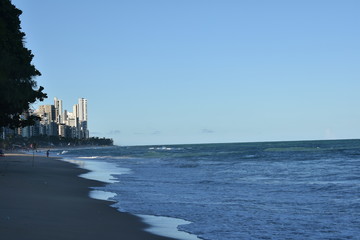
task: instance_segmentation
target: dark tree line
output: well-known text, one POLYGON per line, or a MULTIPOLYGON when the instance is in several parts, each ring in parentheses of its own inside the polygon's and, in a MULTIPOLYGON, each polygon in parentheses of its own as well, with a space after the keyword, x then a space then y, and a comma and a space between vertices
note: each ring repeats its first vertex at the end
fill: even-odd
POLYGON ((37 84, 34 77, 42 75, 31 62, 34 56, 31 51, 24 46, 25 33, 21 31, 20 21, 19 16, 23 13, 12 4, 10 0, 0 0, 0 127, 9 127, 11 128, 22 127, 35 124, 33 122, 39 118, 35 116, 29 116, 25 119, 20 119, 20 115, 28 110, 31 104, 39 100, 42 101, 48 96, 42 91, 45 89, 40 86, 37 90, 37 84))
POLYGON ((41 136, 34 136, 30 138, 25 138, 21 136, 13 136, 4 140, 0 140, 0 148, 9 149, 20 149, 29 148, 31 144, 35 144, 39 148, 65 147, 84 146, 113 146, 113 140, 108 138, 93 137, 85 139, 70 138, 66 138, 58 136, 49 136, 43 135, 41 136))

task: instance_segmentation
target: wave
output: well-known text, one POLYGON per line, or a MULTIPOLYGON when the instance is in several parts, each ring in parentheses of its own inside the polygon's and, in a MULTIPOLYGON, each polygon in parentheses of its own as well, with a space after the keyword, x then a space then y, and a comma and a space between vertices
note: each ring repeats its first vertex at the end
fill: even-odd
POLYGON ((164 236, 176 239, 189 240, 201 240, 197 236, 184 231, 181 231, 177 228, 182 225, 187 225, 192 223, 192 222, 177 218, 161 216, 147 215, 137 214, 137 216, 141 217, 144 222, 150 225, 151 226, 147 228, 144 230, 157 235, 164 236))
POLYGON ((87 157, 76 157, 79 159, 92 159, 103 158, 100 156, 91 156, 87 157))
POLYGON ((299 151, 316 151, 325 150, 318 147, 275 147, 273 148, 267 148, 263 151, 268 152, 282 152, 299 151))
POLYGON ((61 151, 60 153, 57 153, 57 155, 63 155, 69 152, 70 151, 63 150, 65 151, 61 151))
POLYGON ((195 163, 191 163, 187 164, 183 164, 177 166, 180 168, 194 168, 199 167, 199 164, 195 163))
POLYGON ((183 148, 179 148, 167 147, 164 146, 160 147, 149 147, 148 150, 160 150, 165 151, 180 150, 184 150, 183 148))
POLYGON ((82 159, 134 159, 134 157, 126 156, 85 156, 87 157, 82 156, 81 157, 77 157, 75 158, 82 159))
POLYGON ((100 181, 106 183, 113 183, 118 182, 118 179, 114 176, 118 175, 127 174, 132 174, 132 170, 128 168, 123 168, 119 167, 114 163, 102 161, 86 161, 86 159, 82 160, 77 160, 70 158, 65 158, 61 160, 68 162, 73 163, 77 165, 81 168, 89 170, 89 172, 87 173, 82 174, 79 176, 88 179, 100 181))

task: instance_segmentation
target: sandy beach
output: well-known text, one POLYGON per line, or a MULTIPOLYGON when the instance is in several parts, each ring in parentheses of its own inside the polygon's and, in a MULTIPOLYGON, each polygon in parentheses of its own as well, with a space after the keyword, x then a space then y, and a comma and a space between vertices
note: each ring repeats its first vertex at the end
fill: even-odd
POLYGON ((103 183, 78 177, 79 174, 87 172, 70 163, 64 162, 52 157, 48 158, 35 156, 33 166, 33 156, 21 154, 6 154, 5 158, 0 156, 0 233, 1 239, 11 240, 50 239, 55 240, 74 239, 79 240, 83 239, 90 240, 94 239, 155 240, 169 240, 169 238, 153 235, 142 230, 147 227, 135 216, 125 213, 121 213, 110 206, 112 202, 92 199, 88 195, 90 187, 101 186, 103 183))

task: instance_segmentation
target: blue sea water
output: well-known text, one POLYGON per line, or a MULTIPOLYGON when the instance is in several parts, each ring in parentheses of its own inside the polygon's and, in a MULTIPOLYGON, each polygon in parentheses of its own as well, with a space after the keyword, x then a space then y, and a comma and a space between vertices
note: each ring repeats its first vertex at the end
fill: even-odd
POLYGON ((219 144, 154 146, 145 146, 93 148, 58 151, 66 158, 89 164, 96 169, 97 163, 106 163, 106 167, 101 169, 112 175, 109 184, 99 190, 113 193, 114 207, 137 215, 160 216, 186 220, 188 224, 180 225, 179 229, 207 240, 276 239, 360 239, 360 140, 340 140, 338 141, 317 141, 219 144))

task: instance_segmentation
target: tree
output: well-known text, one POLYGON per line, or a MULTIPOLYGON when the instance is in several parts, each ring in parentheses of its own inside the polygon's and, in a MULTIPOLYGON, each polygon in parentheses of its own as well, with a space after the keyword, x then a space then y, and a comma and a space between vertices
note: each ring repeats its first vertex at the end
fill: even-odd
POLYGON ((34 77, 42 75, 31 62, 34 56, 31 51, 24 46, 24 40, 25 34, 21 30, 20 21, 19 16, 23 13, 12 4, 10 0, 0 0, 0 127, 9 127, 11 128, 22 127, 34 124, 38 117, 29 115, 24 119, 19 118, 21 115, 29 110, 31 104, 38 100, 42 101, 48 96, 43 92, 44 88, 40 86, 37 90, 37 84, 34 77))

